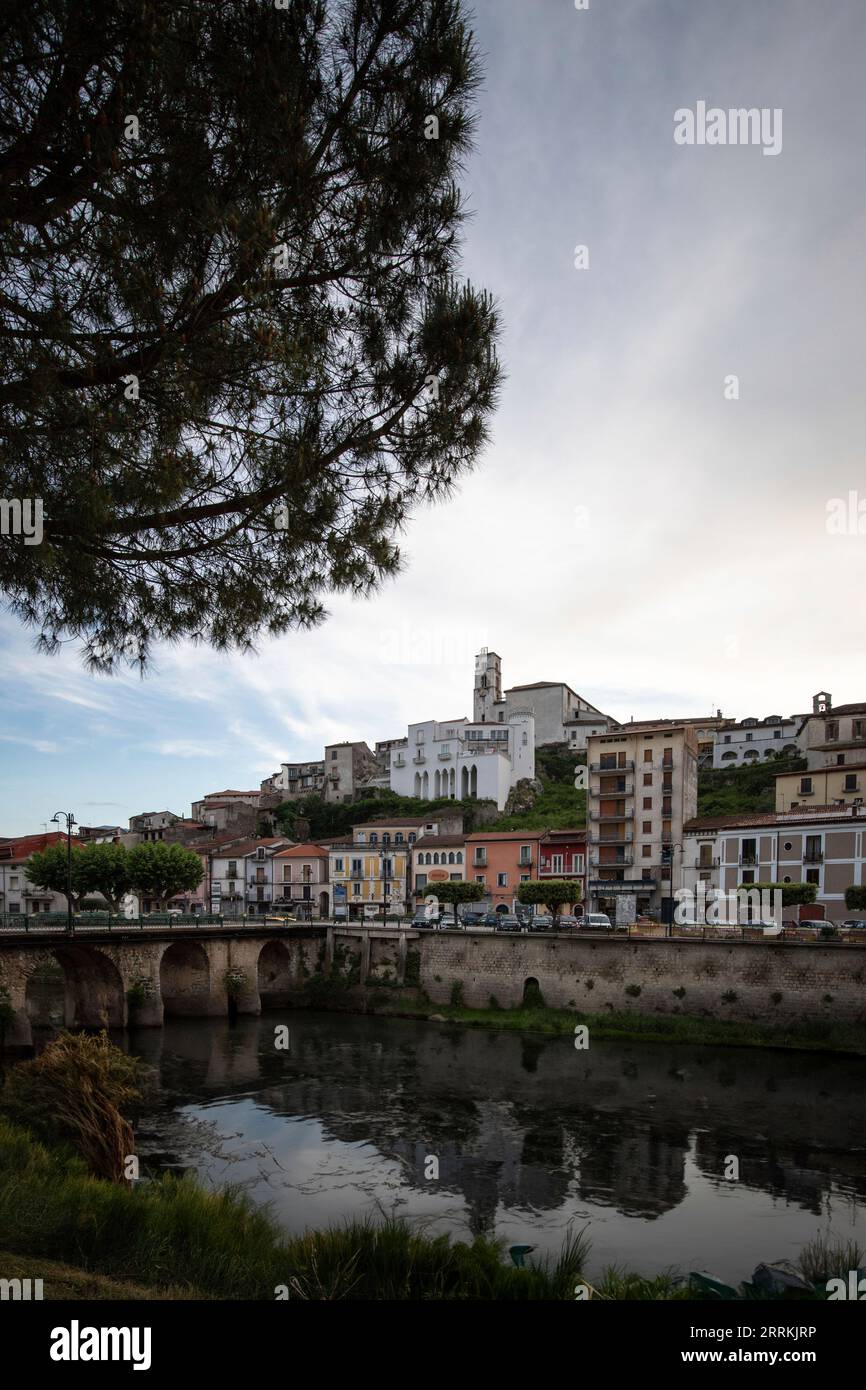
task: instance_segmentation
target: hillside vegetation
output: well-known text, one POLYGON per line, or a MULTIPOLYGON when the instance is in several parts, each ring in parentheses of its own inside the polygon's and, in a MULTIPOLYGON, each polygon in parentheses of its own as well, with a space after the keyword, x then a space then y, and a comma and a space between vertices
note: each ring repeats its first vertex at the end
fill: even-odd
POLYGON ((807 764, 804 758, 791 756, 785 757, 772 757, 753 766, 701 770, 698 781, 698 816, 717 816, 772 812, 775 808, 775 778, 779 773, 805 771, 807 764))

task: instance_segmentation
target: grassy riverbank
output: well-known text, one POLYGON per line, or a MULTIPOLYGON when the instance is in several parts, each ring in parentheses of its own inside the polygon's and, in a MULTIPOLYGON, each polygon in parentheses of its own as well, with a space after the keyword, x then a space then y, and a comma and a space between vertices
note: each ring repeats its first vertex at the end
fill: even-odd
POLYGON ((459 1003, 435 1004, 422 990, 377 984, 366 989, 356 986, 348 988, 340 981, 332 983, 319 976, 297 1001, 318 1009, 355 1012, 449 1023, 554 1036, 572 1035, 578 1023, 588 1026, 590 1040, 601 1040, 736 1047, 754 1047, 841 1054, 866 1057, 866 1026, 827 1021, 797 1025, 769 1025, 684 1014, 652 1015, 623 1011, 594 1014, 571 1009, 548 1008, 543 1005, 505 1009, 495 1004, 485 1009, 469 1008, 459 1003))

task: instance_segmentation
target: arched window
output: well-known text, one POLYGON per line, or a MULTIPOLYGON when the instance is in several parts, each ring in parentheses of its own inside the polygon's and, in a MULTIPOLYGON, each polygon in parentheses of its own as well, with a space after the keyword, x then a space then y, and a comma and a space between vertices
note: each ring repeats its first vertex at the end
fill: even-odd
POLYGON ((438 866, 439 862, 439 853, 434 851, 433 858, 433 864, 438 866))
POLYGON ((735 760, 737 756, 735 751, 727 751, 721 754, 721 761, 731 760, 735 760))
POLYGON ((369 843, 372 845, 378 843, 378 836, 376 832, 371 832, 369 839, 369 843))
POLYGON ((456 864, 463 864, 463 855, 461 851, 458 851, 456 857, 456 864))
POLYGON ((455 858, 454 853, 452 850, 448 855, 448 864, 455 864, 455 858))
POLYGON ((390 833, 384 832, 382 838, 382 842, 384 846, 390 844, 391 838, 390 833))

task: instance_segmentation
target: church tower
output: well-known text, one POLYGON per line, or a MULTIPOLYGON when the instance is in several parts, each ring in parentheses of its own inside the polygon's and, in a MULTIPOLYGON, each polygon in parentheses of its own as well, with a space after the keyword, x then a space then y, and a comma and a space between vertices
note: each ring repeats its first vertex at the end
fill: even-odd
POLYGON ((493 705, 502 702, 501 657, 484 647, 475 659, 475 676, 473 702, 473 722, 494 722, 496 718, 493 705))

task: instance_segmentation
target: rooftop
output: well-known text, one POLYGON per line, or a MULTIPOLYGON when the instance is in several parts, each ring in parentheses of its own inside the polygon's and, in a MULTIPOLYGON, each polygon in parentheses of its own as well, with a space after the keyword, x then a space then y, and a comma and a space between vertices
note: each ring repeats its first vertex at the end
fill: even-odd
POLYGON ((323 846, 317 843, 305 842, 280 851, 273 857, 286 858, 327 858, 329 852, 323 846))
POLYGON ((806 808, 799 807, 787 812, 773 812, 707 817, 698 817, 684 823, 683 829, 687 833, 691 833, 718 829, 785 826, 795 824, 838 822, 843 823, 855 820, 866 820, 866 815, 860 815, 860 807, 823 805, 806 808))

